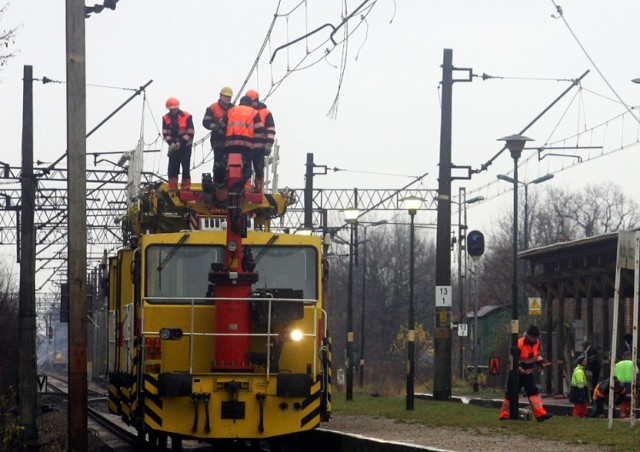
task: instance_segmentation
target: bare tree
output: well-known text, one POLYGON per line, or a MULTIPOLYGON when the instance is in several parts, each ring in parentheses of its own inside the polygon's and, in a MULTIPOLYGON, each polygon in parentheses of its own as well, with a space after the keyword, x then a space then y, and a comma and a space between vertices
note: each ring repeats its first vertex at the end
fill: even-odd
MULTIPOLYGON (((3 338, 0 342, 0 354, 5 363, 16 363, 18 360, 18 340, 19 336, 18 325, 18 304, 19 298, 10 270, 3 266, 0 269, 0 323, 3 329, 3 338)), ((16 388, 18 379, 17 366, 8 365, 0 366, 0 395, 7 395, 6 391, 11 387, 16 388)))
MULTIPOLYGON (((542 195, 535 195, 529 199, 528 230, 529 247, 542 246, 562 241, 578 239, 636 227, 640 222, 640 211, 637 203, 623 194, 617 185, 609 182, 601 185, 590 185, 579 191, 556 188, 547 188, 542 195)), ((496 304, 509 304, 511 297, 513 238, 513 212, 506 211, 493 222, 494 230, 487 232, 488 244, 484 259, 484 270, 482 274, 479 300, 481 305, 496 304)), ((520 288, 524 283, 524 266, 519 266, 520 288)), ((519 231, 523 231, 524 215, 519 211, 519 231)), ((524 239, 521 235, 518 242, 520 251, 524 245, 524 239)), ((524 201, 519 206, 524 207, 524 201)))
MULTIPOLYGON (((409 252, 408 225, 388 226, 369 230, 365 246, 367 255, 365 275, 362 243, 359 247, 358 265, 353 272, 353 312, 355 337, 354 350, 356 363, 358 362, 360 350, 362 311, 361 307, 363 278, 366 285, 365 346, 366 363, 365 380, 379 391, 388 383, 387 389, 401 387, 406 361, 406 356, 392 356, 394 350, 392 345, 402 331, 407 328, 409 300, 409 252)), ((414 302, 416 329, 421 329, 429 335, 433 335, 435 296, 435 245, 426 239, 425 231, 416 227, 415 254, 414 302)), ((336 246, 339 258, 332 258, 329 286, 330 323, 334 354, 334 367, 342 367, 345 347, 348 265, 347 245, 341 250, 336 246)), ((425 373, 431 351, 420 345, 416 348, 416 370, 425 373)))
POLYGON ((603 234, 632 228, 638 224, 640 211, 637 203, 625 195, 616 184, 609 182, 601 185, 589 185, 582 191, 571 193, 562 190, 550 189, 547 194, 548 198, 547 209, 551 209, 553 223, 559 226, 558 232, 572 231, 570 235, 565 235, 566 240, 603 234))
MULTIPOLYGON (((14 45, 18 27, 6 29, 4 28, 0 29, 0 69, 8 64, 8 60, 12 58, 16 55, 16 51, 13 51, 12 49, 14 45)), ((9 3, 5 3, 0 9, 0 22, 8 9, 9 3)))

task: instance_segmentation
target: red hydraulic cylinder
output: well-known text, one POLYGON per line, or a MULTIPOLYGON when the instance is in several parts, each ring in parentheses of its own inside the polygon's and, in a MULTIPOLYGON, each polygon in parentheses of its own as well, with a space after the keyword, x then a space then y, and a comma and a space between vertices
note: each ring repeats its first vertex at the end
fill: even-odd
POLYGON ((250 356, 250 305, 248 300, 252 284, 258 280, 258 273, 246 271, 243 267, 242 239, 247 235, 246 218, 242 213, 243 190, 242 179, 242 160, 240 154, 230 153, 228 157, 228 173, 227 186, 229 190, 228 199, 227 228, 227 247, 224 268, 209 272, 209 281, 215 283, 216 311, 216 343, 214 361, 211 371, 252 371, 250 356))
POLYGON ((216 345, 214 370, 221 371, 245 371, 252 370, 249 354, 250 346, 250 319, 249 302, 245 300, 233 300, 233 298, 248 298, 250 290, 250 285, 240 284, 219 287, 216 293, 216 297, 230 298, 216 301, 217 316, 216 321, 216 332, 224 335, 216 337, 216 345))

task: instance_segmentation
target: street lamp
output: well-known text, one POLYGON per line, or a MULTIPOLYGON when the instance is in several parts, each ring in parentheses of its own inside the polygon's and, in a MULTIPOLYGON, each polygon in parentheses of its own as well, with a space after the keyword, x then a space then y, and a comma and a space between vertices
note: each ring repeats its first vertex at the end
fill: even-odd
POLYGON ((511 360, 511 368, 508 379, 507 391, 510 409, 509 410, 509 418, 513 420, 518 420, 519 376, 518 368, 519 358, 518 338, 519 330, 518 301, 517 278, 517 259, 518 237, 517 233, 518 225, 517 215, 518 211, 518 160, 527 141, 533 141, 530 138, 519 135, 511 135, 497 140, 506 142, 506 147, 510 152, 514 162, 514 175, 513 180, 514 194, 513 207, 514 205, 512 265, 513 266, 512 283, 512 310, 511 333, 511 348, 510 352, 511 360))
POLYGON ((524 240, 524 250, 528 250, 529 240, 528 215, 528 189, 529 185, 534 184, 539 184, 547 181, 554 178, 554 174, 547 174, 531 181, 526 183, 524 182, 518 181, 508 176, 501 174, 497 175, 498 179, 514 184, 521 184, 524 188, 524 232, 523 236, 524 240))
POLYGON ((373 227, 388 223, 388 220, 381 220, 364 225, 364 235, 363 240, 358 243, 363 243, 363 264, 362 287, 361 314, 361 325, 360 348, 359 377, 359 386, 362 390, 364 382, 364 369, 365 363, 364 359, 365 355, 365 311, 366 289, 367 253, 366 255, 367 231, 368 227, 373 227))
MULTIPOLYGON (((547 174, 526 183, 525 182, 517 181, 510 177, 505 175, 499 174, 496 178, 510 183, 523 185, 524 189, 524 229, 523 238, 524 242, 523 249, 527 250, 529 246, 529 236, 528 213, 529 209, 528 202, 528 187, 532 184, 539 184, 554 178, 554 174, 547 174)), ((523 287, 523 292, 522 296, 523 302, 523 308, 528 306, 527 290, 526 283, 523 287)), ((525 263, 525 275, 528 271, 528 260, 525 263)))
POLYGON ((347 358, 346 381, 346 400, 349 401, 353 400, 353 340, 354 340, 353 325, 353 250, 355 230, 360 212, 359 208, 348 208, 343 210, 345 220, 350 226, 349 255, 348 288, 347 313, 347 358))
POLYGON ((407 346, 408 352, 408 359, 406 385, 406 410, 414 410, 414 387, 415 365, 415 353, 414 308, 413 304, 414 286, 414 217, 424 201, 423 199, 415 196, 409 196, 400 200, 409 214, 411 219, 410 230, 410 271, 409 286, 410 290, 409 299, 408 332, 408 342, 407 346))

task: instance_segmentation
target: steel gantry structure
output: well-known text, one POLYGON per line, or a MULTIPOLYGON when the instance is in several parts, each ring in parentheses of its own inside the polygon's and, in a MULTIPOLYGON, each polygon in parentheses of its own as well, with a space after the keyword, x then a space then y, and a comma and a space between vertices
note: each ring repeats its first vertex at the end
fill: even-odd
MULTIPOLYGON (((36 274, 46 275, 44 280, 39 279, 37 287, 38 292, 55 277, 64 279, 66 274, 68 232, 67 169, 42 167, 35 170, 38 174, 35 205, 36 274)), ((87 169, 87 240, 89 261, 98 265, 105 250, 109 252, 123 245, 124 236, 121 226, 121 220, 126 211, 128 200, 127 184, 128 175, 126 166, 111 170, 87 169)), ((340 211, 355 205, 363 212, 372 211, 402 211, 400 200, 408 196, 418 196, 425 200, 423 210, 437 210, 437 190, 427 189, 312 189, 311 206, 313 228, 320 231, 328 227, 328 214, 333 211, 340 211)), ((0 245, 16 245, 16 256, 20 257, 20 209, 21 205, 20 168, 4 164, 2 177, 4 188, 0 189, 0 245)), ((304 189, 294 189, 297 194, 294 204, 289 207, 279 226, 293 229, 303 227, 306 209, 304 189)), ((141 186, 157 185, 165 180, 153 173, 142 172, 141 186)))

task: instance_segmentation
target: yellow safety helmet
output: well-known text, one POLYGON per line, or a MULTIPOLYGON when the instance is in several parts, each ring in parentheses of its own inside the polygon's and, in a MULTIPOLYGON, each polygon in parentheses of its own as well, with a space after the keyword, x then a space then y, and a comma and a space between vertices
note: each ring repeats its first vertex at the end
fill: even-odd
POLYGON ((221 95, 232 97, 233 95, 233 91, 230 87, 226 86, 221 89, 220 94, 221 95))

